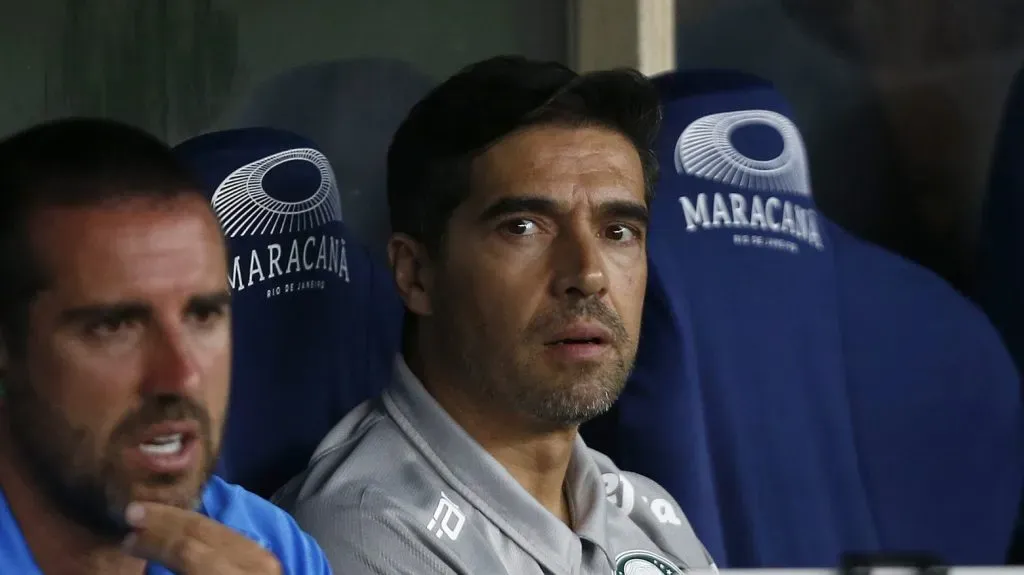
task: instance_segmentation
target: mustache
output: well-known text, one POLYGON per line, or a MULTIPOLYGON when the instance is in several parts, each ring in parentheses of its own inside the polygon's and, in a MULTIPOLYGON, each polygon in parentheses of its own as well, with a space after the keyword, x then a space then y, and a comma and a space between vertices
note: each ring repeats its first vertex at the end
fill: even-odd
POLYGON ((204 438, 209 438, 211 425, 208 411, 196 402, 186 397, 174 395, 164 395, 146 399, 140 407, 123 418, 115 428, 112 434, 112 438, 121 439, 131 439, 138 436, 146 427, 156 424, 174 421, 194 421, 198 424, 200 435, 204 438))
POLYGON ((548 334, 559 330, 569 324, 580 321, 586 321, 600 324, 612 334, 615 343, 625 342, 629 337, 626 328, 618 314, 602 301, 595 299, 581 299, 570 307, 562 308, 538 317, 531 323, 529 331, 533 333, 548 334))

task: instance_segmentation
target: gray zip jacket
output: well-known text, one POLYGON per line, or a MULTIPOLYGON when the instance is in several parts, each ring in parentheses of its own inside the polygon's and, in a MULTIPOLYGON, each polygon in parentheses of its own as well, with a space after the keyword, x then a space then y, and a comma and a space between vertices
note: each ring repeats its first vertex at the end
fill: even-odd
POLYGON ((642 476, 618 470, 607 457, 587 447, 577 438, 565 483, 574 529, 567 526, 538 503, 517 481, 440 407, 399 356, 393 384, 377 399, 365 403, 346 416, 319 445, 306 471, 289 482, 274 498, 324 549, 335 573, 350 575, 659 575, 716 568, 674 499, 656 483, 642 476))

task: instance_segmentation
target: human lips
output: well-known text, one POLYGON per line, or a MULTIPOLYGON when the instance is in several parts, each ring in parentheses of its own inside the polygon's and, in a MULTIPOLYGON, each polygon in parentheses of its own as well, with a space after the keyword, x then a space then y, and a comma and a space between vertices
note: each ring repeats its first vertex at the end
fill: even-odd
POLYGON ((614 341, 612 332, 600 324, 583 322, 577 322, 557 332, 544 342, 548 352, 563 360, 570 361, 585 361, 595 359, 607 352, 614 341))
POLYGON ((186 472, 197 464, 199 459, 201 428, 196 421, 168 421, 146 426, 137 434, 133 434, 133 442, 126 448, 128 462, 149 472, 163 474, 178 474, 186 472))

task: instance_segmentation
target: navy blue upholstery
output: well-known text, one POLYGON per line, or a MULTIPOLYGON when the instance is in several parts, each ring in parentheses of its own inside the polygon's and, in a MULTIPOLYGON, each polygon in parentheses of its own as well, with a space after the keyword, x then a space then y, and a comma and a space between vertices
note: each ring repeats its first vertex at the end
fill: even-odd
POLYGON ((1024 293, 1024 235, 1019 221, 1024 212, 1024 114, 1024 69, 1017 74, 1010 89, 994 151, 987 201, 983 212, 978 289, 978 299, 1003 337, 1018 366, 1024 366, 1024 307, 1021 300, 1024 293))
MULTIPOLYGON (((1017 73, 1009 90, 995 147, 987 197, 981 226, 977 291, 977 299, 999 331, 1018 368, 1024 370, 1024 271, 1024 234, 1021 227, 1021 219, 1024 214, 1024 105, 1024 68, 1017 73)), ((1015 564, 1024 564, 1024 520, 1022 520, 1008 559, 1015 564)))
POLYGON ((869 496, 879 540, 886 549, 929 549, 953 564, 1002 564, 1014 524, 1024 473, 1024 421, 1018 373, 996 330, 980 310, 932 272, 836 228, 833 234, 838 273, 849 395, 864 484, 869 496))
POLYGON ((719 565, 734 567, 835 565, 843 551, 932 550, 957 563, 995 563, 1007 541, 1021 477, 1022 436, 1016 373, 996 335, 981 313, 934 275, 894 255, 855 239, 816 211, 807 157, 788 104, 767 81, 729 71, 681 72, 657 79, 665 104, 665 122, 657 152, 663 171, 653 206, 649 245, 650 277, 637 367, 615 411, 586 430, 591 444, 610 453, 622 467, 653 477, 674 494, 719 565))
POLYGON ((219 474, 262 495, 268 495, 304 468, 318 443, 347 411, 376 392, 389 380, 392 362, 399 343, 402 308, 389 274, 350 235, 344 223, 333 169, 314 144, 295 134, 268 128, 249 128, 202 135, 179 145, 175 150, 199 175, 228 238, 230 281, 233 293, 234 361, 232 391, 219 474))

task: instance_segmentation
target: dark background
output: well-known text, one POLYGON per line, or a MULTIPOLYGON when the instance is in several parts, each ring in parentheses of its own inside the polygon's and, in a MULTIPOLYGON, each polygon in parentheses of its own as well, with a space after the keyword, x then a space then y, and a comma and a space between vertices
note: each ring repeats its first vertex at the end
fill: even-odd
MULTIPOLYGON (((1024 0, 678 0, 678 46, 680 67, 733 67, 772 79, 793 103, 809 149, 816 197, 823 212, 851 230, 929 266, 969 294, 991 150, 1008 85, 1024 58, 1024 0)), ((201 132, 259 120, 259 113, 281 115, 281 103, 252 102, 258 89, 294 67, 366 57, 397 59, 422 76, 435 82, 468 63, 497 53, 519 53, 538 58, 567 60, 568 22, 566 0, 116 0, 39 0, 31 3, 0 0, 0 135, 41 120, 68 114, 102 115, 129 121, 159 134, 174 143, 201 132)), ((349 215, 367 201, 366 213, 381 210, 379 180, 338 174, 349 215)), ((403 78, 394 92, 378 88, 373 106, 391 106, 387 115, 400 117, 409 97, 399 97, 403 78)), ((345 142, 321 142, 336 165, 345 165, 345 142)), ((301 131, 303 121, 315 132, 316 114, 308 114, 282 127, 301 131)), ((340 97, 334 107, 360 105, 340 97)), ((362 153, 382 155, 379 143, 362 153)))

